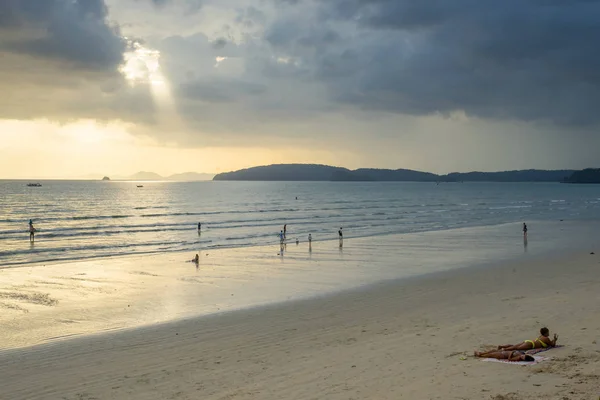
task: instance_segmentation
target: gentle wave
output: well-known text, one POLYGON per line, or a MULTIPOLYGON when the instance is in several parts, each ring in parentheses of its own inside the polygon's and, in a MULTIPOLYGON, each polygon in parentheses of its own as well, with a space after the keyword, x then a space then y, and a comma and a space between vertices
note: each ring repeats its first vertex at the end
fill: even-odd
POLYGON ((287 224, 289 238, 305 238, 310 232, 315 240, 337 237, 337 230, 343 226, 346 238, 427 231, 514 222, 518 235, 522 221, 597 218, 600 214, 600 189, 590 186, 584 187, 554 184, 542 185, 480 184, 440 185, 391 183, 387 185, 372 185, 360 183, 329 185, 303 182, 291 184, 273 183, 218 185, 159 183, 153 185, 152 191, 140 191, 125 185, 101 185, 96 182, 69 182, 44 185, 44 191, 25 191, 21 182, 0 182, 0 200, 3 213, 0 224, 0 266, 72 259, 82 259, 168 251, 195 251, 199 248, 234 247, 277 244, 279 231, 287 224), (38 230, 35 244, 29 245, 27 223, 31 217, 38 230), (198 236, 195 225, 202 222, 202 235, 198 236))

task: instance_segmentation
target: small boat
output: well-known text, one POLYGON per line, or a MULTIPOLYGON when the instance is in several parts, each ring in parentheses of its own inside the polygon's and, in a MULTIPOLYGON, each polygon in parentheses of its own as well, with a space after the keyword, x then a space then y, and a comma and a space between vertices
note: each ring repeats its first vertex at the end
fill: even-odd
POLYGON ((39 183, 28 183, 27 186, 30 187, 41 187, 43 186, 39 183))
POLYGON ((145 186, 141 185, 137 185, 138 188, 142 188, 145 186))

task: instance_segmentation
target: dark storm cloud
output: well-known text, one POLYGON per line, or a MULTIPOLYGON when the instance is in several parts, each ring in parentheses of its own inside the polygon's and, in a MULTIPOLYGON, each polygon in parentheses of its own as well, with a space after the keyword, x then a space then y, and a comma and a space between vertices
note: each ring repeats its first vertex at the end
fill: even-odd
POLYGON ((295 15, 291 15, 277 20, 267 28, 264 35, 264 39, 273 46, 281 50, 293 50, 295 46, 304 47, 310 47, 316 49, 320 49, 330 45, 340 40, 340 34, 326 25, 316 22, 309 18, 305 19, 300 19, 295 15))
MULTIPOLYGON (((347 39, 334 48, 325 40, 307 41, 320 49, 309 57, 294 47, 307 38, 306 30, 298 29, 299 22, 288 24, 284 21, 276 22, 267 32, 266 39, 276 48, 287 48, 311 63, 315 77, 328 86, 335 100, 365 108, 418 115, 463 110, 471 115, 487 118, 504 118, 530 121, 547 120, 569 125, 595 124, 600 122, 600 114, 595 110, 600 101, 600 53, 596 49, 600 34, 600 1, 512 0, 455 0, 451 2, 436 0, 319 0, 318 20, 322 22, 320 30, 324 32, 334 23, 344 24, 337 32, 347 39)), ((318 39, 318 33, 314 30, 309 34, 318 39)))
POLYGON ((181 84, 178 93, 186 98, 216 103, 240 101, 242 97, 262 95, 266 90, 266 86, 260 84, 231 79, 223 80, 214 78, 204 81, 197 81, 181 84))
POLYGON ((252 6, 242 8, 237 9, 237 15, 235 21, 243 26, 247 28, 251 28, 255 26, 263 26, 266 22, 266 17, 264 13, 260 10, 252 6))
MULTIPOLYGON (((0 118, 34 119, 41 118, 64 122, 87 118, 101 121, 116 120, 152 125, 155 121, 155 106, 150 88, 146 85, 130 86, 119 70, 124 61, 124 54, 130 49, 117 24, 112 21, 107 0, 0 0, 0 93, 0 118)), ((141 0, 146 6, 152 0, 141 0)), ((127 0, 135 4, 136 0, 127 0)))
POLYGON ((219 50, 224 48, 227 44, 228 43, 227 39, 223 38, 217 38, 212 44, 213 49, 219 50))
POLYGON ((126 44, 119 34, 118 28, 107 23, 107 7, 103 0, 0 0, 0 50, 26 54, 35 57, 55 59, 84 67, 103 69, 115 69, 122 62, 126 44))
MULTIPOLYGON (((374 128, 363 126, 358 131, 382 137, 382 118, 409 120, 434 114, 468 115, 495 120, 552 121, 569 126, 600 123, 597 105, 600 101, 600 53, 594 48, 600 36, 600 1, 517 0, 419 0, 266 0, 228 0, 226 7, 218 0, 0 0, 0 93, 0 117, 119 120, 139 124, 145 134, 170 139, 171 129, 157 129, 157 120, 169 121, 153 101, 151 88, 144 83, 131 88, 118 70, 127 48, 115 20, 130 37, 143 37, 144 48, 160 51, 160 70, 168 83, 177 119, 183 121, 180 140, 187 143, 205 143, 207 132, 219 132, 219 140, 236 142, 249 132, 265 132, 268 124, 278 137, 294 136, 301 132, 279 127, 325 120, 332 114, 342 122, 353 116, 370 117, 374 128)), ((324 122, 323 134, 347 131, 337 122, 324 122)), ((388 122, 392 134, 399 134, 393 122, 388 122)))
POLYGON ((203 5, 204 0, 134 0, 137 2, 145 2, 149 1, 158 9, 162 9, 169 5, 175 4, 178 5, 182 5, 185 7, 186 13, 192 14, 199 11, 203 5))

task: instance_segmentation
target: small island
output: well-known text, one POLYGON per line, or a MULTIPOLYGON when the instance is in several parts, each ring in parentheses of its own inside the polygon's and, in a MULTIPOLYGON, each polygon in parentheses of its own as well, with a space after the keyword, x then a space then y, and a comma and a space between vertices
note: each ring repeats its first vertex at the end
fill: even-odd
POLYGON ((104 176, 102 179, 102 181, 110 181, 110 178, 108 176, 104 176))

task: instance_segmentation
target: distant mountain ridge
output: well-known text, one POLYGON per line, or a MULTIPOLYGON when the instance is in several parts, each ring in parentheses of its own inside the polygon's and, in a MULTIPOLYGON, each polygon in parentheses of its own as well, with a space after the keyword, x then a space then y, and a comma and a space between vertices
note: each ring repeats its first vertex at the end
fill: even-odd
POLYGON ((566 183, 570 183, 593 184, 600 184, 600 168, 590 168, 579 171, 575 171, 566 181, 566 183))
POLYGON ((134 174, 128 178, 126 179, 129 180, 143 180, 147 181, 160 180, 165 180, 165 178, 158 174, 151 172, 141 171, 139 172, 134 174))
POLYGON ((121 180, 144 181, 208 181, 212 180, 215 174, 190 172, 174 174, 169 176, 165 177, 153 172, 141 171, 137 173, 127 177, 113 177, 112 180, 121 180))
POLYGON ((534 169, 494 172, 482 172, 454 173, 439 175, 431 173, 406 169, 378 169, 364 168, 352 170, 346 168, 315 164, 276 164, 272 165, 254 167, 215 175, 213 180, 218 181, 362 181, 394 181, 417 182, 465 182, 469 181, 508 182, 563 182, 576 171, 572 170, 538 170, 534 169))

